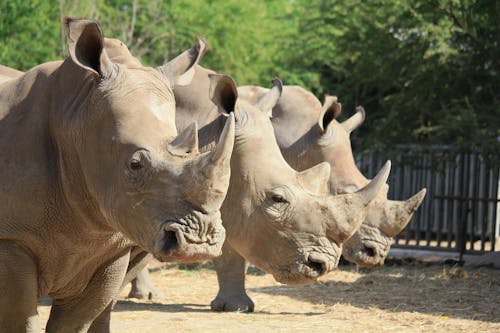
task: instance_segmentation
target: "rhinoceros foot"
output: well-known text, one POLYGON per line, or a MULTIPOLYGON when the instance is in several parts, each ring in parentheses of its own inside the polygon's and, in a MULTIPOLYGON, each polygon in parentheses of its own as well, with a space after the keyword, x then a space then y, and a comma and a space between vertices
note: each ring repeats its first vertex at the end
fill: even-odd
POLYGON ((155 299, 164 298, 164 295, 154 287, 150 277, 147 267, 138 273, 135 279, 131 280, 131 289, 127 297, 129 298, 148 299, 150 300, 155 299))
POLYGON ((211 310, 218 312, 254 312, 254 304, 248 295, 244 294, 240 294, 236 295, 224 296, 218 295, 211 303, 211 310))
POLYGON ((154 300, 160 299, 164 298, 164 294, 157 290, 150 282, 148 283, 144 283, 137 281, 137 283, 132 283, 132 287, 127 297, 128 298, 132 298, 154 300))

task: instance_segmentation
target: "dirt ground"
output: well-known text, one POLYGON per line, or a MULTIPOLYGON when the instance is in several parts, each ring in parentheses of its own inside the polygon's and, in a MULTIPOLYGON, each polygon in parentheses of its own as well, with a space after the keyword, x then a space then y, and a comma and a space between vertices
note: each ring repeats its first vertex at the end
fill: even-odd
MULTIPOLYGON (((274 281, 272 276, 255 273, 247 275, 247 288, 249 295, 255 302, 255 313, 215 313, 210 311, 209 303, 217 293, 216 273, 211 269, 183 270, 174 265, 153 264, 151 269, 153 281, 166 297, 153 301, 125 299, 129 289, 123 291, 112 315, 112 332, 346 332, 500 332, 500 270, 485 267, 479 268, 460 268, 434 264, 416 263, 386 266, 371 270, 359 270, 353 266, 342 266, 340 270, 330 273, 314 285, 297 287, 282 285, 274 281)), ((38 305, 42 323, 46 322, 51 306, 43 302, 38 305)))

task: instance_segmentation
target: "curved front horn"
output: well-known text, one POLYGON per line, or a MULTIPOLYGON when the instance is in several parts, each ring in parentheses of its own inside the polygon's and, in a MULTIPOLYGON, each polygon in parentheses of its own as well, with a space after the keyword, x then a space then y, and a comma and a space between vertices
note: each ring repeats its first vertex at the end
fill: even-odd
POLYGON ((387 181, 390 172, 391 166, 391 162, 392 161, 388 160, 383 167, 379 172, 376 177, 371 180, 369 184, 364 187, 356 192, 354 193, 362 196, 364 205, 367 205, 375 198, 381 189, 387 181))
POLYGON ((230 114, 227 119, 225 125, 218 142, 214 150, 203 154, 196 159, 192 165, 190 177, 186 181, 186 186, 189 186, 188 194, 191 201, 202 208, 206 211, 212 211, 220 208, 228 190, 230 178, 230 160, 234 144, 235 128, 235 122, 234 115, 230 114))
POLYGON ((426 195, 426 187, 405 201, 388 200, 385 204, 384 209, 384 214, 385 218, 381 227, 386 234, 391 237, 395 236, 401 232, 404 229, 411 219, 416 210, 418 209, 426 195))

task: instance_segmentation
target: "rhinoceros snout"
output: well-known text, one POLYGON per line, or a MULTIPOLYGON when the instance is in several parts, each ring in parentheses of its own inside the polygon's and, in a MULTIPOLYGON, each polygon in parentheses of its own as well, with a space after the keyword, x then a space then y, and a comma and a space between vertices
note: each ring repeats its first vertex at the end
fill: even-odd
POLYGON ((221 217, 219 212, 207 214, 196 211, 181 218, 165 222, 159 239, 156 246, 155 256, 158 260, 163 261, 193 262, 207 260, 221 255, 222 251, 222 245, 225 239, 225 230, 222 225, 221 217))
POLYGON ((305 263, 303 265, 301 270, 303 274, 309 278, 315 279, 325 274, 328 270, 327 266, 327 262, 323 260, 320 260, 309 257, 305 263))
POLYGON ((178 247, 178 243, 177 239, 176 232, 172 230, 165 230, 165 234, 164 239, 165 239, 164 244, 164 251, 168 253, 173 252, 178 247))

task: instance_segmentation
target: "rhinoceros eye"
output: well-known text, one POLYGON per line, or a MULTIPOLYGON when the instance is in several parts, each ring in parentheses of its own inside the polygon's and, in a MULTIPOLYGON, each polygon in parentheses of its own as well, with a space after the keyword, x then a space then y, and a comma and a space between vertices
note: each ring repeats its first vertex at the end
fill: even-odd
POLYGON ((138 150, 132 155, 128 162, 128 168, 132 171, 136 172, 144 168, 147 161, 147 151, 142 150, 138 150))
POLYGON ((135 171, 140 170, 143 166, 143 165, 140 160, 132 160, 130 163, 130 169, 135 171))
POLYGON ((273 196, 271 197, 274 202, 279 203, 288 203, 288 201, 282 196, 277 194, 273 194, 275 195, 271 195, 273 196))

